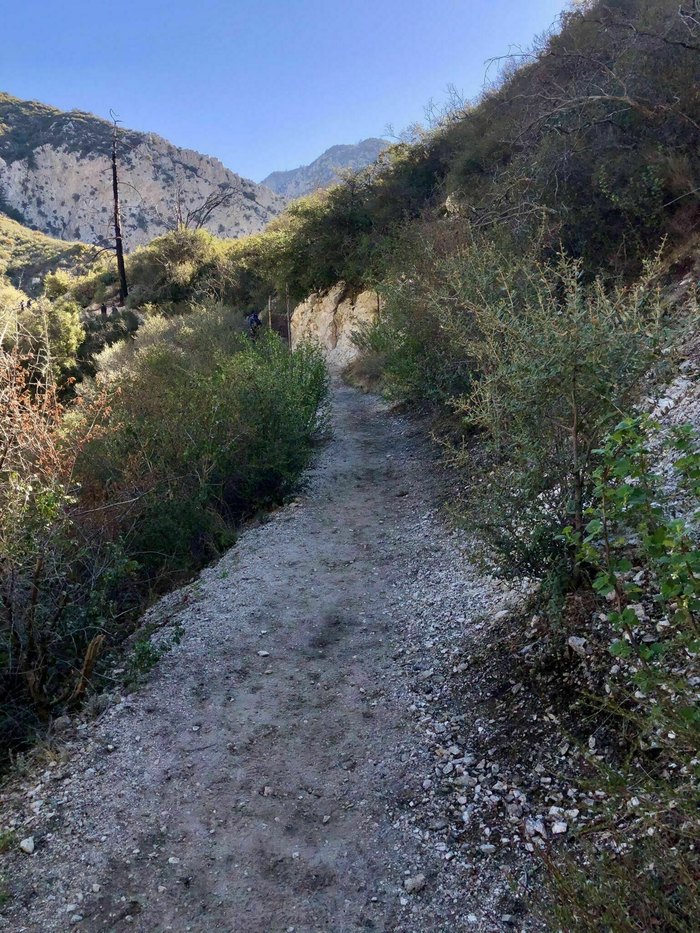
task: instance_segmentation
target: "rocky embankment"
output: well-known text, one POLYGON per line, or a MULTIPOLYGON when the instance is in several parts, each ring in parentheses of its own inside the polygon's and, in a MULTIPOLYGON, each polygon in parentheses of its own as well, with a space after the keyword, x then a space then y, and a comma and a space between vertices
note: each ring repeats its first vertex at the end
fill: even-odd
POLYGON ((291 321, 293 346, 303 341, 310 341, 318 344, 323 348, 330 370, 340 371, 359 356, 359 350, 353 339, 354 335, 371 325, 376 320, 380 307, 380 297, 372 289, 354 293, 344 282, 339 282, 329 290, 312 294, 294 309, 291 321))

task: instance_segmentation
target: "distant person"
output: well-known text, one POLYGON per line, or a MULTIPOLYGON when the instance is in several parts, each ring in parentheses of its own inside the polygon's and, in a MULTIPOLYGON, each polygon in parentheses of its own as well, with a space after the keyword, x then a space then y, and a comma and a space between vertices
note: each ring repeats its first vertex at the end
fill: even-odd
POLYGON ((117 314, 118 312, 117 307, 113 304, 111 307, 111 315, 113 316, 117 314))
POLYGON ((262 322, 256 310, 254 311, 248 316, 247 321, 249 333, 252 339, 256 338, 259 330, 262 326, 262 322))
POLYGON ((103 317, 106 317, 107 313, 107 307, 106 303, 102 303, 100 310, 103 317))

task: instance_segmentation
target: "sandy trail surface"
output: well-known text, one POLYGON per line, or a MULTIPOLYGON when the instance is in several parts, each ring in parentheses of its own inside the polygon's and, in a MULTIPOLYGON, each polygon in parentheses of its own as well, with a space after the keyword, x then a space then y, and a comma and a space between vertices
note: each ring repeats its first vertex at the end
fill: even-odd
POLYGON ((179 626, 184 636, 160 661, 145 686, 66 734, 63 755, 23 788, 24 824, 18 834, 34 837, 35 854, 11 853, 5 877, 10 893, 0 928, 15 931, 230 931, 235 933, 490 930, 504 927, 479 910, 488 894, 447 852, 447 845, 432 845, 410 816, 433 765, 412 704, 412 685, 433 675, 405 645, 416 636, 416 618, 458 617, 460 631, 484 599, 484 586, 446 535, 437 508, 436 453, 416 428, 372 398, 340 385, 334 388, 333 438, 322 448, 298 500, 242 534, 238 544, 191 585, 167 597, 150 612, 162 639, 179 626), (415 588, 418 577, 436 582, 415 588))

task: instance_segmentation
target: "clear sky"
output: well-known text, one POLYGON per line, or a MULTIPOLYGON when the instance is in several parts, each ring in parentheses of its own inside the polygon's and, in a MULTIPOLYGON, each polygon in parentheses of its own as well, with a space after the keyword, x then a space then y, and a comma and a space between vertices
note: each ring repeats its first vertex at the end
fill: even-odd
POLYGON ((241 0, 0 0, 0 89, 22 98, 37 99, 63 109, 79 108, 107 117, 111 106, 129 127, 158 133, 174 142, 220 158, 230 169, 258 181, 271 171, 308 163, 331 145, 383 134, 388 123, 400 129, 422 118, 427 101, 443 99, 450 82, 471 99, 483 85, 486 59, 505 53, 511 45, 526 45, 554 21, 566 0, 241 0))

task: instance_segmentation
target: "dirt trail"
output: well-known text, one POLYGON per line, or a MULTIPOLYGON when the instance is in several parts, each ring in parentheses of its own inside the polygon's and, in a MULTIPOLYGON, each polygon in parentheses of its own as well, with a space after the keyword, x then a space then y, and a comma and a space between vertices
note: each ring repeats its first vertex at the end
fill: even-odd
MULTIPOLYGON (((191 586, 164 599, 154 613, 184 626, 184 639, 161 660, 145 687, 67 737, 67 757, 38 779, 23 803, 32 814, 20 834, 34 834, 35 854, 12 853, 7 876, 11 895, 0 928, 15 931, 178 931, 254 933, 500 929, 470 914, 485 898, 450 869, 443 847, 430 845, 401 812, 411 808, 432 763, 416 728, 409 681, 420 674, 420 663, 400 663, 408 633, 401 626, 417 609, 408 578, 434 557, 433 537, 444 533, 435 514, 434 453, 409 423, 392 415, 376 400, 344 387, 335 387, 333 440, 322 450, 301 499, 242 535, 238 545, 191 586), (420 872, 427 878, 423 891, 406 892, 404 879, 420 872), (448 867, 461 886, 446 893, 440 882, 448 867)), ((483 585, 465 570, 465 579, 443 584, 462 588, 459 599, 474 609, 483 585)), ((439 622, 442 575, 435 564, 436 589, 420 597, 439 622)))

